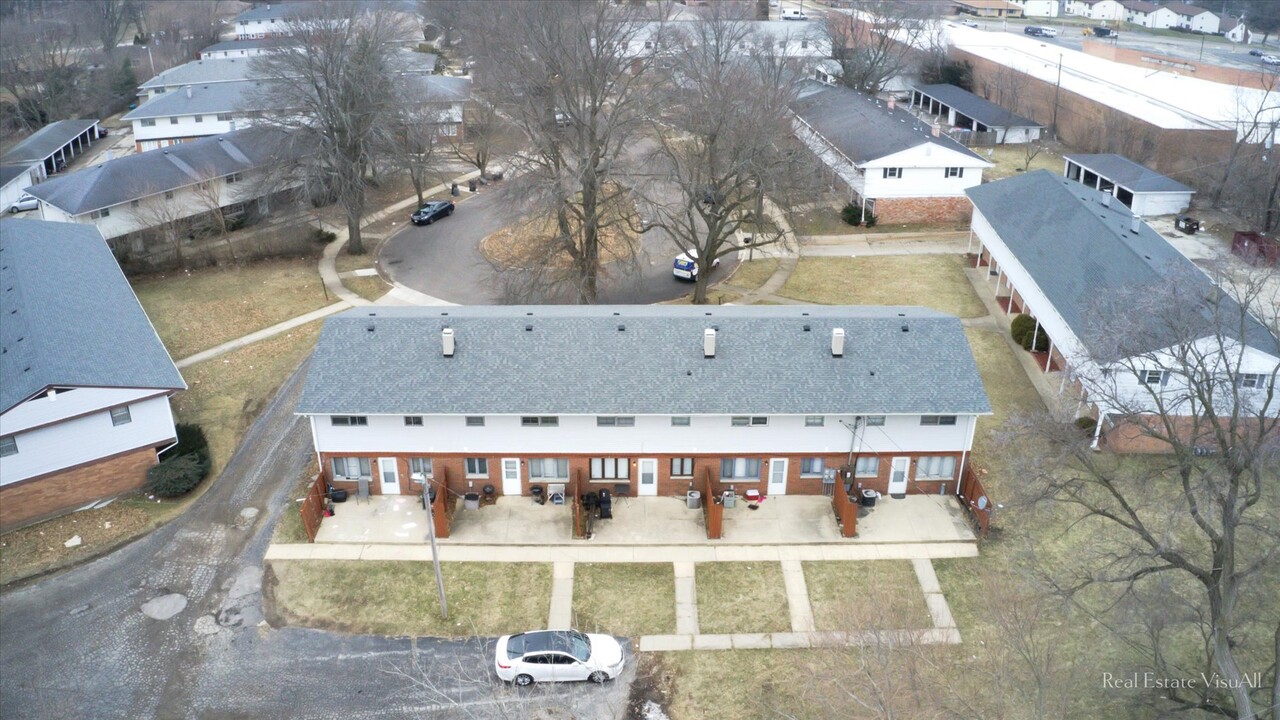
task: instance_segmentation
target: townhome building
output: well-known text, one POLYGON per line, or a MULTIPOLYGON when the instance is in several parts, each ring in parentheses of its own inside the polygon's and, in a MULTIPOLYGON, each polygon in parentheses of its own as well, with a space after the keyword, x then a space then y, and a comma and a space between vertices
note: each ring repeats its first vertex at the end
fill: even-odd
POLYGON ((1176 12, 1168 7, 1144 0, 1124 0, 1123 4, 1126 12, 1125 21, 1152 29, 1165 29, 1176 26, 1178 22, 1178 16, 1176 12))
POLYGON ((1066 0, 1064 7, 1065 15, 1073 15, 1101 21, 1119 21, 1126 18, 1126 10, 1119 0, 1066 0))
POLYGON ((837 481, 892 495, 953 493, 969 459, 977 419, 991 409, 959 319, 919 307, 474 306, 441 308, 358 308, 326 319, 296 411, 308 419, 321 472, 333 486, 385 495, 421 493, 428 481, 462 492, 517 496, 578 480, 629 495, 683 495, 695 479, 706 475, 743 493, 751 489, 767 495, 831 493, 837 481))
POLYGON ((1058 17, 1060 13, 1060 6, 1061 4, 1059 0, 1009 0, 1012 4, 1017 5, 1022 9, 1022 15, 1026 17, 1058 17))
POLYGON ((246 59, 263 55, 278 49, 281 45, 280 40, 276 38, 265 38, 261 39, 238 39, 221 41, 201 49, 200 60, 229 59, 246 59))
POLYGON ((139 86, 138 91, 139 100, 143 103, 157 96, 191 86, 212 85, 257 79, 251 58, 221 58, 223 59, 197 60, 173 67, 157 75, 139 86))
POLYGON ((1192 31, 1213 34, 1219 33, 1219 27, 1220 23, 1218 15, 1205 8, 1183 3, 1169 3, 1163 6, 1174 13, 1177 17, 1176 27, 1180 27, 1192 31))

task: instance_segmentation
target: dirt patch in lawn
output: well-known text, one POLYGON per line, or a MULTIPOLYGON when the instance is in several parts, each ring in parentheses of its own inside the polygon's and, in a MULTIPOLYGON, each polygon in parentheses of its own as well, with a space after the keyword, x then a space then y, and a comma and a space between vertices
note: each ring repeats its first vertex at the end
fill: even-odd
POLYGON ((133 281, 134 290, 170 354, 176 359, 184 358, 227 341, 323 307, 334 300, 326 297, 314 257, 284 260, 269 260, 241 266, 211 268, 143 277, 133 281))
POLYGON ((816 626, 819 631, 854 630, 866 629, 869 625, 884 629, 925 629, 934 626, 911 562, 905 561, 876 561, 854 562, 833 561, 829 562, 804 562, 803 566, 816 626))
POLYGON ((805 258, 800 260, 795 271, 777 294, 783 297, 819 304, 886 305, 919 305, 965 318, 978 317, 988 314, 965 274, 965 261, 962 255, 906 255, 902 256, 874 256, 850 258, 805 258))
POLYGON ((585 631, 633 637, 675 633, 674 569, 670 563, 654 563, 588 564, 580 563, 575 566, 573 611, 575 628, 585 631))
POLYGON ((264 606, 273 625, 292 625, 366 634, 455 637, 505 634, 517 629, 544 627, 549 612, 551 581, 551 565, 532 563, 445 563, 442 568, 450 619, 440 618, 436 583, 430 563, 402 561, 271 561, 264 579, 264 606))
POLYGON ((0 586, 71 565, 102 554, 162 524, 176 513, 179 503, 157 503, 141 497, 119 499, 102 508, 73 513, 0 535, 0 586), (83 543, 69 549, 63 544, 78 534, 83 543))
POLYGON ((699 629, 704 634, 787 632, 791 630, 790 617, 780 563, 767 562, 714 562, 697 564, 695 571, 699 629))

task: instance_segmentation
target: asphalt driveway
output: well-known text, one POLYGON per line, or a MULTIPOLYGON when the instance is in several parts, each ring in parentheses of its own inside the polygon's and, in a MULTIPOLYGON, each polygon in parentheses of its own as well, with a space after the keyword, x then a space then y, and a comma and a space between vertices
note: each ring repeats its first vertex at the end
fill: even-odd
MULTIPOLYGON (((495 270, 479 251, 480 242, 490 234, 519 221, 519 214, 513 210, 497 186, 488 186, 473 196, 465 192, 453 216, 428 226, 416 227, 408 223, 385 242, 377 260, 379 269, 393 281, 435 297, 459 304, 501 304, 500 283, 495 270)), ((677 247, 662 230, 655 229, 643 234, 641 252, 637 264, 613 263, 606 266, 600 282, 600 302, 607 304, 648 304, 674 299, 692 292, 693 284, 676 280, 671 271, 677 247)), ((727 256, 712 275, 712 281, 724 279, 738 261, 727 256)))

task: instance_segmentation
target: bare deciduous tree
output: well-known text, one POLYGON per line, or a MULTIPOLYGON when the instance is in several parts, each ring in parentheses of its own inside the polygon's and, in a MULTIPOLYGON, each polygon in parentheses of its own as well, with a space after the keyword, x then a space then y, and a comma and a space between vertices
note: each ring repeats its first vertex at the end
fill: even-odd
POLYGON ((437 180, 441 160, 439 151, 441 124, 450 121, 448 104, 441 105, 440 99, 425 83, 419 84, 420 78, 407 78, 401 91, 395 116, 391 122, 389 135, 391 164, 408 175, 413 185, 419 206, 425 202, 424 190, 437 180))
POLYGON ((1100 329, 1090 344, 1102 369, 1081 371, 1088 397, 1103 412, 1102 422, 1118 421, 1117 430, 1167 452, 1158 456, 1130 457, 1093 451, 1090 438, 1062 416, 1031 419, 1012 435, 1009 456, 1017 461, 1016 476, 1028 502, 1074 512, 1073 532, 1089 532, 1088 553, 1070 577, 1050 577, 1063 594, 1104 617, 1116 633, 1145 655, 1151 669, 1197 680, 1189 686, 1165 687, 1158 702, 1166 709, 1199 710, 1231 718, 1274 717, 1280 678, 1275 641, 1280 639, 1273 603, 1280 530, 1273 519, 1280 504, 1280 408, 1276 397, 1278 365, 1259 371, 1257 351, 1280 357, 1276 315, 1280 300, 1265 278, 1224 279, 1226 289, 1202 297, 1203 277, 1170 278, 1164 288, 1137 288, 1122 298, 1111 299, 1125 309, 1106 316, 1125 319, 1100 329))
POLYGON ((122 31, 131 18, 138 13, 134 7, 136 0, 92 0, 86 3, 104 53, 110 53, 116 46, 120 39, 122 31))
POLYGON ((34 130, 50 122, 75 116, 80 110, 83 94, 79 86, 84 72, 80 57, 78 24, 42 16, 28 23, 14 21, 7 23, 4 39, 0 44, 0 83, 14 101, 16 113, 12 121, 23 129, 34 130))
POLYGON ((483 175, 487 174, 489 165, 494 159, 514 150, 516 146, 514 135, 516 131, 502 116, 496 104, 484 99, 478 99, 464 108, 465 118, 465 137, 451 143, 450 150, 455 157, 473 166, 483 175))
POLYGON ((831 46, 832 57, 839 65, 840 81, 844 86, 875 95, 882 91, 890 80, 911 68, 914 63, 913 56, 923 44, 929 31, 933 8, 932 3, 902 2, 895 0, 857 0, 849 11, 837 10, 828 11, 825 22, 820 24, 822 40, 831 46))

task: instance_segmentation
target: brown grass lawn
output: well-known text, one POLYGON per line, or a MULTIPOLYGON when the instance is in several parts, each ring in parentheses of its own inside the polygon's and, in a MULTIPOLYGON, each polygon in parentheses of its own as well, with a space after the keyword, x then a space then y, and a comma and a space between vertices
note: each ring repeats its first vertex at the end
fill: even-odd
POLYGON ((803 236, 839 235, 852 234, 857 228, 844 222, 840 216, 840 209, 826 205, 789 215, 788 219, 796 235, 803 236))
POLYGON ((73 513, 0 535, 0 585, 6 585, 14 581, 66 566, 105 553, 121 544, 162 524, 175 515, 180 504, 149 501, 143 497, 121 498, 103 508, 73 513), (63 543, 76 535, 82 538, 82 545, 67 549, 63 543))
POLYGON ((1011 488, 1011 483, 1017 482, 1002 459, 1006 451, 996 445, 996 434, 1014 415, 1042 411, 1044 406, 1041 398, 1005 340, 1005 332, 974 328, 968 328, 966 334, 994 412, 992 416, 979 417, 974 439, 973 466, 980 471, 986 470, 988 474, 982 475, 986 489, 1000 502, 1001 488, 1011 488))
POLYGON ((544 626, 548 617, 551 585, 551 565, 531 563, 445 563, 442 568, 450 619, 440 619, 435 579, 430 563, 401 561, 270 561, 264 584, 268 614, 286 624, 371 634, 457 637, 506 634, 544 626))
POLYGON ((346 252, 345 249, 335 257, 335 265, 338 273, 343 273, 361 269, 367 269, 375 267, 375 254, 369 252, 359 255, 351 255, 346 252))
POLYGON ((790 618, 780 564, 767 562, 713 562, 697 564, 695 573, 699 627, 702 634, 787 632, 791 631, 790 618))
POLYGON ((138 279, 133 282, 135 292, 174 359, 180 359, 238 337, 322 307, 334 301, 325 297, 314 257, 297 259, 264 261, 245 266, 204 269, 185 273, 170 273, 138 279))
POLYGON ((885 305, 919 305, 964 317, 979 317, 987 313, 964 272, 965 260, 961 255, 909 255, 905 256, 874 256, 851 258, 801 258, 794 274, 777 294, 784 297, 818 304, 885 305))
POLYGON ((933 626, 917 577, 909 561, 867 561, 863 562, 804 562, 803 566, 817 629, 823 631, 862 629, 871 626, 887 629, 925 629, 933 626))
MULTIPOLYGON (((711 305, 735 303, 743 296, 737 293, 712 289, 709 289, 707 293, 707 304, 711 305)), ((672 300, 666 301, 662 304, 675 305, 688 305, 693 303, 693 292, 672 300)))
POLYGON ((309 542, 301 517, 301 501, 305 496, 318 471, 318 464, 314 459, 303 474, 297 481, 294 488, 287 501, 281 510, 281 514, 271 538, 271 543, 305 543, 309 542))
MULTIPOLYGON (((1026 159, 1025 145, 1001 145, 991 148, 974 148, 974 152, 994 163, 994 167, 985 170, 983 176, 984 180, 996 180, 1022 174, 1026 159), (988 149, 991 154, 988 158, 988 149)), ((1064 163, 1062 154, 1046 147, 1032 160, 1028 172, 1043 168, 1056 175, 1062 175, 1064 163)))
POLYGON ((736 287, 753 290, 758 289, 774 274, 778 267, 780 261, 775 258, 771 258, 740 263, 727 283, 736 287))
POLYGON ((674 568, 670 563, 580 564, 575 565, 574 588, 574 627, 584 631, 634 637, 657 634, 670 634, 675 632, 674 568))
POLYGON ((376 276, 347 277, 342 279, 344 286, 367 300, 376 301, 388 292, 392 286, 380 277, 376 276))

